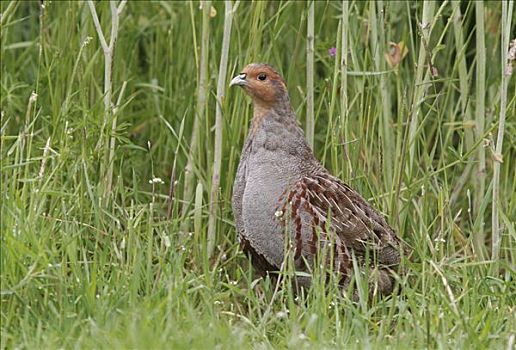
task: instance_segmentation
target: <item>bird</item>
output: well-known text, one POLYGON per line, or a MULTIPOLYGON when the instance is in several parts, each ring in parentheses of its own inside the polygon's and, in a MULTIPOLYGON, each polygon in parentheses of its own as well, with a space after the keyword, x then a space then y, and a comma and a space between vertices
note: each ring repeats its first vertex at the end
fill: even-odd
MULTIPOLYGON (((316 158, 306 138, 290 102, 286 81, 271 65, 260 63, 250 63, 230 81, 230 86, 240 87, 252 98, 253 114, 248 133, 243 146, 233 186, 232 207, 240 247, 251 260, 253 267, 261 274, 278 274, 287 259, 288 250, 292 254, 296 271, 306 273, 296 274, 295 281, 296 290, 309 288, 312 283, 311 272, 318 257, 325 255, 324 265, 326 270, 335 272, 342 289, 349 288, 354 272, 369 270, 369 295, 391 295, 395 286, 395 273, 400 264, 402 253, 401 240, 387 222, 384 216, 348 185, 330 173, 316 158)), ((354 300, 358 296, 355 289, 354 300)))

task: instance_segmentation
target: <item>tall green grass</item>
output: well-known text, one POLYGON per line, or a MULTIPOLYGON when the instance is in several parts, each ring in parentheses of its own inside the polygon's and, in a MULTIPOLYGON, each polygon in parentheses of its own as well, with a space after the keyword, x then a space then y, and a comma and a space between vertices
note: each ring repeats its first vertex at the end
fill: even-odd
MULTIPOLYGON (((228 24, 228 9, 223 2, 191 2, 128 2, 120 13, 111 72, 111 96, 106 95, 105 58, 87 2, 10 2, 0 2, 1 18, 1 348, 9 348, 388 348, 514 348, 516 327, 514 282, 516 195, 515 159, 516 155, 515 80, 503 75, 511 33, 516 33, 512 2, 365 2, 233 2, 232 26, 228 24), (258 278, 238 246, 230 203, 232 184, 252 111, 249 101, 240 90, 226 90, 230 78, 249 62, 267 62, 278 68, 288 82, 292 103, 303 127, 313 128, 314 151, 323 164, 366 197, 385 214, 412 252, 403 262, 406 273, 399 277, 399 294, 382 300, 354 303, 339 294, 334 280, 326 281, 320 271, 313 271, 318 282, 304 295, 295 297, 286 280, 282 289, 267 278, 258 278), (227 78, 216 84, 227 66, 227 78), (403 44, 408 54, 396 56, 403 44), (327 51, 335 46, 335 58, 327 51)), ((94 2, 99 23, 109 44, 112 9, 109 2, 94 2)), ((365 277, 357 276, 358 292, 364 295, 365 277)), ((287 281, 294 271, 286 266, 287 281)))

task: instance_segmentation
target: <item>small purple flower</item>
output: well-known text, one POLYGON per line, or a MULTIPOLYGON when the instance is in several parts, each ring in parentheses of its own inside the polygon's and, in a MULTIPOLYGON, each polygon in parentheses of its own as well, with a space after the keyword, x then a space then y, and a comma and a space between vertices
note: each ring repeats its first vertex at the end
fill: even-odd
POLYGON ((328 53, 330 57, 335 57, 337 53, 337 48, 333 47, 332 47, 328 49, 328 53))

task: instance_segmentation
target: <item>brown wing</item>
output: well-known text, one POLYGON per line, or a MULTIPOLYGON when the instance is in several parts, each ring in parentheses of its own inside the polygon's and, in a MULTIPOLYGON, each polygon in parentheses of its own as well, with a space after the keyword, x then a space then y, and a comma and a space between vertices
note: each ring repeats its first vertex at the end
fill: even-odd
POLYGON ((337 253, 342 256, 341 263, 349 266, 349 249, 353 250, 357 256, 363 257, 368 249, 379 265, 390 266, 398 265, 400 260, 400 245, 399 240, 392 229, 378 212, 356 192, 337 178, 327 173, 322 172, 316 175, 304 177, 294 184, 280 200, 281 204, 280 211, 285 212, 289 203, 291 207, 291 217, 295 231, 296 256, 300 255, 303 250, 303 244, 308 244, 308 249, 304 249, 312 254, 316 253, 315 248, 322 235, 317 235, 316 228, 327 235, 332 234, 336 244, 337 253), (307 242, 302 240, 302 227, 303 217, 311 217, 312 237, 307 242))

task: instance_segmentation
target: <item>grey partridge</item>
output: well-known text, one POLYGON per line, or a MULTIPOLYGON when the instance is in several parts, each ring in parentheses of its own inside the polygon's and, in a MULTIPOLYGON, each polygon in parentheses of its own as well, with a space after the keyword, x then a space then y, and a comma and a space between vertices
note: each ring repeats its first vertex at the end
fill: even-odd
MULTIPOLYGON (((310 272, 317 255, 324 249, 331 249, 330 259, 326 259, 326 264, 333 264, 333 270, 338 272, 342 286, 348 286, 354 270, 353 258, 361 269, 370 268, 370 290, 385 295, 392 294, 394 283, 392 272, 399 265, 401 248, 400 240, 381 214, 354 190, 326 170, 315 157, 308 143, 292 109, 285 81, 271 66, 264 64, 249 64, 231 81, 230 86, 240 86, 253 100, 253 116, 251 126, 242 151, 233 189, 232 205, 241 248, 250 256, 254 267, 262 273, 271 273, 280 271, 288 246, 292 247, 295 268, 299 271, 310 272)), ((296 278, 296 286, 309 287, 312 281, 307 272, 296 278)))

